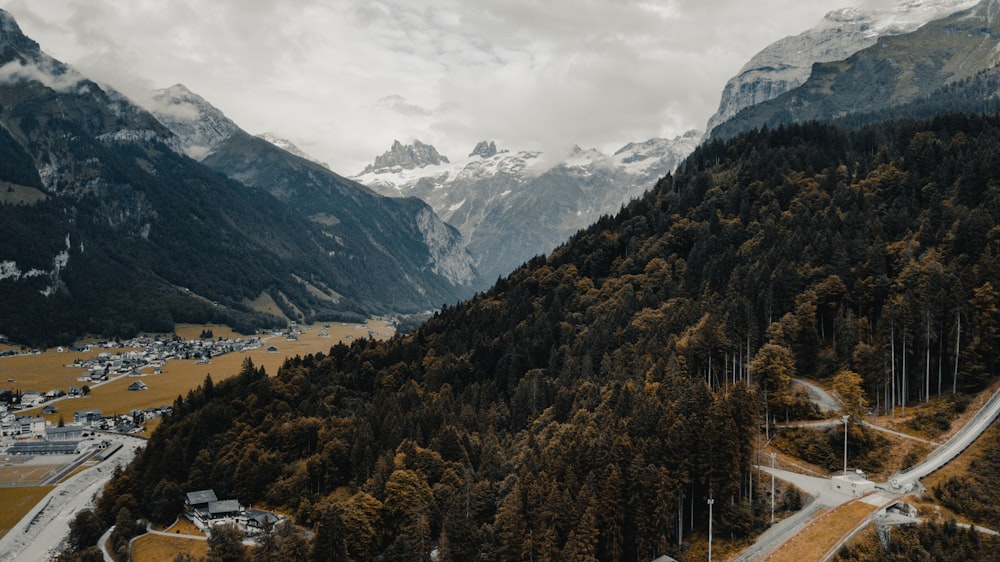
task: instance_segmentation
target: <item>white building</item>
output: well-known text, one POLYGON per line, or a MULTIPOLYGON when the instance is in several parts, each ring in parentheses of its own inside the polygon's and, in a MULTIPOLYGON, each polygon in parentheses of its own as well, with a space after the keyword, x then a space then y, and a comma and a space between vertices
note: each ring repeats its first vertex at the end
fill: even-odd
POLYGON ((837 492, 857 497, 864 495, 875 490, 875 482, 868 480, 866 474, 860 470, 854 471, 856 472, 837 475, 831 477, 831 489, 837 492))

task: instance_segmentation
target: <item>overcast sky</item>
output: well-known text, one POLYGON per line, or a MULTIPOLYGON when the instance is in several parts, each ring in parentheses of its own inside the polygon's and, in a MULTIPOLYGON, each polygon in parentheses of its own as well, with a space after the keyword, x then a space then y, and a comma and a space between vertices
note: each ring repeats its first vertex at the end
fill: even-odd
POLYGON ((871 0, 412 0, 2 0, 0 6, 14 15, 25 33, 40 43, 43 50, 94 79, 136 97, 141 90, 183 84, 205 98, 250 133, 275 132, 347 176, 355 174, 395 141, 426 141, 454 160, 466 156, 478 140, 495 139, 500 148, 556 150, 575 144, 610 152, 629 142, 676 135, 703 127, 718 105, 723 85, 751 56, 771 42, 814 26, 830 10, 871 0))

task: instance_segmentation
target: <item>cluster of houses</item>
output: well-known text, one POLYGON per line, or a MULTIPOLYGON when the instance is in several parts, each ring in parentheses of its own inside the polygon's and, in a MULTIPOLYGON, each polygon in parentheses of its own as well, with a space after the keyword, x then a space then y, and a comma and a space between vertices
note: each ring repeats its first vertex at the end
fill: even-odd
POLYGON ((262 344, 259 337, 254 336, 247 338, 240 338, 233 340, 220 339, 216 340, 208 339, 184 340, 176 337, 169 339, 158 339, 150 337, 138 337, 122 343, 110 342, 95 345, 105 348, 125 347, 134 349, 120 353, 102 352, 95 357, 74 362, 74 366, 87 369, 89 374, 86 378, 93 382, 107 380, 109 376, 120 375, 128 375, 139 376, 143 368, 152 368, 153 374, 159 374, 166 362, 171 359, 196 359, 204 363, 215 357, 232 352, 243 352, 260 348, 262 344))
POLYGON ((61 426, 50 424, 43 417, 19 416, 6 409, 0 410, 0 436, 13 439, 13 444, 5 450, 7 455, 76 454, 78 443, 90 434, 99 430, 123 433, 135 433, 141 431, 143 423, 153 418, 171 413, 173 408, 166 406, 143 410, 133 410, 127 414, 103 415, 100 410, 82 410, 74 413, 72 423, 61 426))
POLYGON ((218 500, 214 490, 210 489, 190 492, 185 495, 185 515, 198 529, 210 534, 213 526, 224 524, 236 524, 247 537, 253 537, 285 520, 285 517, 270 512, 244 507, 235 499, 218 500))
MULTIPOLYGON (((261 347, 261 339, 255 336, 233 340, 205 340, 156 339, 148 337, 139 337, 123 342, 103 342, 87 346, 71 347, 71 351, 88 352, 95 347, 104 349, 131 348, 119 353, 104 351, 94 357, 76 360, 71 367, 86 369, 86 373, 78 379, 81 384, 77 386, 70 386, 66 391, 55 389, 45 392, 30 390, 22 392, 9 390, 0 392, 0 408, 19 409, 29 409, 41 406, 55 399, 65 397, 71 398, 84 396, 90 390, 88 385, 108 381, 111 376, 142 376, 142 369, 151 369, 151 374, 161 374, 168 359, 194 359, 207 363, 211 358, 228 353, 253 350, 261 347)), ((137 380, 127 388, 131 391, 147 390, 147 384, 137 380)), ((41 414, 51 414, 56 412, 55 406, 47 406, 41 414)), ((65 351, 68 349, 60 347, 56 351, 65 351)))

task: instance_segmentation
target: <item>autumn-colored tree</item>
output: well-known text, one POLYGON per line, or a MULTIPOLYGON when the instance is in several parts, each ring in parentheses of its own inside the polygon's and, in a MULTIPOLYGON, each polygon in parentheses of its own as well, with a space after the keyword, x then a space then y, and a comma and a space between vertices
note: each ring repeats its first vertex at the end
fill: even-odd
POLYGON ((861 423, 867 413, 868 402, 863 389, 861 376, 851 370, 842 370, 835 375, 831 385, 832 389, 839 399, 843 407, 845 413, 849 415, 854 423, 861 423))

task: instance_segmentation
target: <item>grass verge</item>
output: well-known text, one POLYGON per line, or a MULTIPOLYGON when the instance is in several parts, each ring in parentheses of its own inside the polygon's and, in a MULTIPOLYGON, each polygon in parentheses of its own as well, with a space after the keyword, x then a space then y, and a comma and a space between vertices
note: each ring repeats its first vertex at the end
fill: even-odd
POLYGON ((54 488, 50 486, 35 486, 31 487, 0 488, 0 506, 4 506, 0 511, 0 538, 4 535, 42 499, 54 488))

